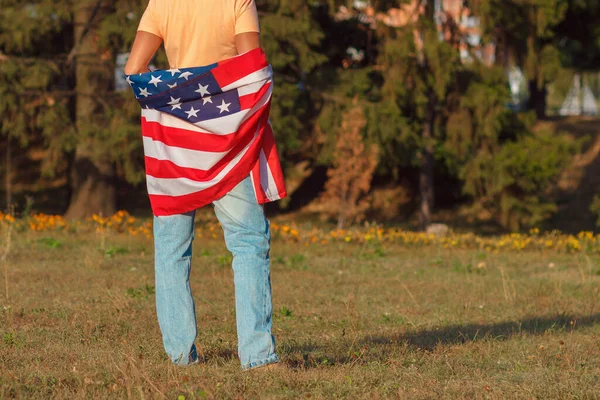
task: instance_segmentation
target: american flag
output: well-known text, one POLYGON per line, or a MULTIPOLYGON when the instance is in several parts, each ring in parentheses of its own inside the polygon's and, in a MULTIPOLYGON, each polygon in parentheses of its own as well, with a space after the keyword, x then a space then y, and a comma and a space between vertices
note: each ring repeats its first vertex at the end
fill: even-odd
POLYGON ((156 71, 125 77, 142 107, 142 129, 148 193, 154 215, 160 216, 180 214, 202 207, 222 197, 249 175, 252 179, 257 202, 261 204, 285 198, 286 192, 283 175, 269 118, 273 81, 273 73, 263 50, 257 49, 220 63, 202 67, 156 71))

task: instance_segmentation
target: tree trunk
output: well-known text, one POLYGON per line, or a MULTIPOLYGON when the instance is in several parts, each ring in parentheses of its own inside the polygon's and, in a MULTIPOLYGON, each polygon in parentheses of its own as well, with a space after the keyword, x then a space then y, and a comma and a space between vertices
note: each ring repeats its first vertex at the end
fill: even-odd
POLYGON ((12 195, 12 175, 11 142, 11 138, 7 136, 6 153, 5 180, 6 210, 10 210, 13 202, 12 195))
MULTIPOLYGON (((420 203, 420 211, 419 215, 420 223, 420 227, 424 232, 431 223, 431 216, 434 204, 434 158, 433 133, 435 118, 435 109, 436 101, 435 94, 430 87, 428 95, 428 101, 425 112, 425 119, 423 124, 422 137, 423 147, 421 151, 421 167, 419 177, 420 203)), ((425 12, 426 20, 433 24, 435 23, 435 9, 433 0, 430 0, 425 2, 425 12)), ((419 48, 419 66, 427 75, 429 72, 430 66, 422 48, 419 48)), ((424 40, 423 32, 420 32, 421 39, 424 40)))
POLYGON ((427 107, 426 114, 426 118, 424 122, 422 135, 423 145, 421 156, 421 166, 419 179, 420 193, 420 227, 424 232, 431 223, 431 216, 434 205, 434 158, 433 135, 433 131, 435 116, 434 108, 435 104, 434 94, 430 94, 430 98, 427 107))
POLYGON ((535 79, 529 81, 529 92, 528 109, 535 111, 536 115, 538 119, 542 119, 546 117, 547 97, 547 90, 545 86, 541 89, 538 87, 537 80, 535 79))
POLYGON ((116 210, 115 166, 109 155, 109 150, 93 131, 104 124, 103 118, 104 112, 98 97, 111 89, 113 77, 113 67, 101 54, 97 41, 97 30, 103 17, 110 8, 112 2, 108 0, 83 0, 74 3, 75 38, 76 48, 75 58, 76 78, 76 123, 79 141, 76 150, 71 175, 71 197, 66 217, 70 219, 78 219, 88 217, 94 214, 112 215, 116 210))

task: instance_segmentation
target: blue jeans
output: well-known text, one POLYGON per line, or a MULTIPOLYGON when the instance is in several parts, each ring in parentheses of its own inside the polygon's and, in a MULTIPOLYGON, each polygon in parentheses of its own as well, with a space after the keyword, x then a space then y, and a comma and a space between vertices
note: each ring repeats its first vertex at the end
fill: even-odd
MULTIPOLYGON (((272 305, 270 275, 270 228, 262 206, 257 203, 249 176, 225 196, 213 203, 216 215, 223 228, 227 247, 233 256, 238 342, 238 353, 243 370, 279 361, 275 348, 275 341, 272 335, 272 305)), ((154 218, 156 304, 158 319, 166 352, 172 361, 180 366, 198 362, 194 342, 197 333, 195 307, 190 286, 190 277, 195 211, 184 214, 154 218)))

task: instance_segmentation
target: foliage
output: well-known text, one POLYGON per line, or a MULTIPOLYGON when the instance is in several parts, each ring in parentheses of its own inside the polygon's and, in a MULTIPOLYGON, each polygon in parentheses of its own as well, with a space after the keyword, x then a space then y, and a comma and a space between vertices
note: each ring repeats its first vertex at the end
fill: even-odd
POLYGON ((551 196, 551 187, 558 179, 560 174, 571 161, 579 146, 564 135, 555 135, 545 132, 534 134, 526 134, 517 140, 505 143, 495 153, 482 153, 466 166, 465 170, 472 174, 469 168, 475 169, 480 175, 471 179, 465 190, 476 198, 478 205, 482 206, 496 216, 501 225, 513 231, 517 231, 523 226, 535 226, 547 219, 556 211, 557 207, 551 196))
POLYGON ((508 90, 502 69, 475 66, 466 71, 469 83, 456 111, 450 116, 447 127, 449 132, 445 146, 448 165, 451 171, 456 170, 463 183, 463 192, 474 199, 475 210, 483 208, 496 217, 497 221, 506 228, 514 231, 523 226, 534 226, 548 218, 557 210, 550 189, 579 148, 579 144, 570 142, 566 136, 543 132, 533 133, 534 116, 530 114, 518 115, 504 107, 508 100, 508 90))
POLYGON ((313 10, 310 3, 302 0, 283 1, 259 1, 256 4, 261 12, 261 40, 264 49, 274 70, 275 88, 271 111, 271 119, 280 152, 283 156, 284 163, 301 157, 301 152, 310 143, 312 130, 311 122, 317 112, 315 94, 307 90, 317 69, 328 59, 320 52, 319 46, 325 35, 313 17, 313 10))
POLYGON ((374 145, 366 147, 362 137, 362 131, 366 123, 361 107, 355 104, 348 112, 344 114, 335 149, 332 168, 328 172, 328 179, 322 200, 329 205, 329 212, 337 218, 339 230, 347 223, 358 222, 364 219, 365 213, 369 207, 369 202, 364 196, 369 191, 374 171, 378 162, 378 148, 374 145))
POLYGON ((502 65, 517 65, 522 68, 529 82, 530 98, 528 106, 530 110, 535 110, 539 118, 545 116, 546 100, 546 86, 555 80, 563 68, 559 46, 560 38, 556 34, 555 30, 565 19, 569 5, 567 0, 474 0, 473 5, 476 14, 480 16, 488 40, 498 40, 501 44, 499 54, 502 65))
POLYGON ((64 60, 59 56, 68 49, 60 37, 69 33, 64 29, 70 22, 68 7, 51 0, 42 0, 26 3, 8 0, 3 3, 0 15, 0 116, 0 135, 12 138, 24 149, 32 143, 42 142, 48 150, 45 154, 42 172, 52 174, 62 154, 63 149, 72 147, 74 131, 70 120, 69 109, 69 98, 56 91, 64 84, 68 77, 64 76, 64 60))
POLYGON ((435 148, 439 150, 446 134, 445 125, 453 94, 457 90, 456 81, 461 66, 458 51, 449 44, 438 40, 436 31, 432 29, 425 30, 424 39, 423 56, 427 58, 429 64, 424 68, 419 61, 417 45, 413 39, 410 28, 393 33, 383 44, 379 62, 383 67, 382 104, 377 106, 372 112, 369 127, 371 134, 378 138, 383 152, 383 160, 388 166, 406 165, 417 166, 421 164, 420 151, 426 144, 422 135, 425 122, 429 98, 433 96, 435 100, 434 108, 438 116, 435 121, 433 140, 435 148), (407 40, 407 36, 412 40, 407 40))

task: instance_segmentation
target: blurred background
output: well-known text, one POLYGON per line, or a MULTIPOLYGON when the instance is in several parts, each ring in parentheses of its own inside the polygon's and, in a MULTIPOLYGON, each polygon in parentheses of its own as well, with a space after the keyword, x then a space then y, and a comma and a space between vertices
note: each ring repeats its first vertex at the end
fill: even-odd
MULTIPOLYGON (((276 84, 271 117, 288 180, 289 199, 269 206, 269 213, 336 223, 341 227, 366 220, 423 230, 435 222, 483 234, 539 228, 567 231, 595 230, 600 216, 600 121, 600 3, 596 0, 369 0, 257 0, 261 21, 263 46, 274 68, 276 84)), ((124 210, 140 216, 151 215, 145 190, 139 107, 121 73, 147 0, 16 1, 3 0, 0 12, 0 161, 0 209, 25 214, 35 211, 81 218, 124 210)), ((153 62, 155 68, 168 68, 162 49, 153 62)))

